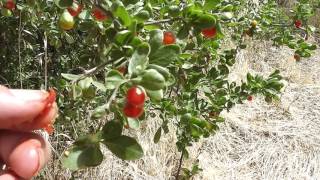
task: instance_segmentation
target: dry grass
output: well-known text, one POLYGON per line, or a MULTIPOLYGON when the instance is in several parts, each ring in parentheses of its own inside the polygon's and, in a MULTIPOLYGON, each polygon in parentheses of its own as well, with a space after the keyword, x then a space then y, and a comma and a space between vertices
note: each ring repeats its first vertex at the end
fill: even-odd
POLYGON ((244 52, 238 61, 239 62, 235 69, 235 75, 244 74, 246 70, 267 73, 272 69, 279 68, 288 81, 279 103, 272 105, 266 104, 263 100, 258 97, 254 102, 236 106, 230 113, 223 113, 227 120, 221 127, 220 132, 215 136, 209 139, 204 143, 202 152, 199 157, 200 165, 204 168, 204 172, 195 179, 316 179, 320 178, 320 169, 319 165, 320 155, 320 137, 319 133, 320 127, 319 123, 320 113, 320 83, 318 73, 320 69, 320 60, 319 51, 312 59, 304 59, 303 62, 297 63, 293 62, 291 50, 283 48, 279 49, 271 48, 267 44, 263 45, 255 46, 255 52, 251 56, 249 52, 244 52), (237 69, 242 69, 238 73, 237 69))

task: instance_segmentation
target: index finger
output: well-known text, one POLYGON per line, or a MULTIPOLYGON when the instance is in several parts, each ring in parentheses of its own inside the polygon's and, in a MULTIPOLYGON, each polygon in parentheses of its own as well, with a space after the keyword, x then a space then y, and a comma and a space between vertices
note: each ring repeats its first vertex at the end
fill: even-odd
POLYGON ((57 108, 55 102, 55 93, 52 89, 49 92, 38 90, 9 89, 0 85, 0 129, 19 129, 32 130, 42 128, 44 128, 39 126, 45 126, 49 123, 53 123, 55 117, 57 112, 57 108))

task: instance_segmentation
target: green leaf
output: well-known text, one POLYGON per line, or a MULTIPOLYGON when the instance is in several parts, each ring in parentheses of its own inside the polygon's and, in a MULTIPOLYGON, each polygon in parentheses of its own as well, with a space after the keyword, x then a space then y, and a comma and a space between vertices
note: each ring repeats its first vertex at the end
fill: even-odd
POLYGON ((153 69, 157 70, 160 74, 162 74, 166 81, 166 85, 169 86, 174 84, 175 82, 175 78, 170 72, 167 68, 154 64, 149 64, 148 67, 148 69, 153 69))
POLYGON ((128 43, 132 40, 133 36, 132 32, 127 30, 123 30, 123 31, 118 32, 115 37, 116 43, 118 43, 120 45, 124 45, 128 43))
POLYGON ((187 24, 184 24, 184 26, 183 24, 177 34, 177 37, 180 39, 184 39, 188 37, 191 26, 187 24))
POLYGON ((106 88, 104 84, 96 81, 93 81, 92 84, 99 90, 103 92, 106 92, 106 88))
POLYGON ((73 0, 55 0, 55 3, 59 8, 63 9, 69 7, 73 4, 73 0))
POLYGON ((167 66, 176 60, 181 52, 181 50, 179 46, 177 45, 169 45, 167 46, 163 46, 154 53, 150 58, 150 63, 155 64, 166 67, 167 66))
POLYGON ((159 29, 159 25, 153 24, 149 25, 145 25, 144 28, 145 29, 150 31, 159 29))
POLYGON ((91 87, 90 85, 90 87, 86 89, 82 89, 82 94, 85 99, 90 100, 91 100, 95 97, 96 91, 94 88, 95 87, 91 87))
POLYGON ((72 44, 75 42, 73 37, 67 33, 65 33, 65 35, 67 43, 72 44))
POLYGON ((132 19, 127 11, 124 6, 119 3, 114 3, 112 8, 113 12, 113 15, 119 18, 121 22, 124 26, 129 27, 132 21, 132 19))
POLYGON ((78 26, 80 31, 85 32, 87 32, 94 28, 94 23, 91 21, 83 21, 85 22, 81 22, 78 26))
POLYGON ((99 144, 94 144, 90 146, 72 146, 69 150, 65 151, 64 155, 62 159, 62 163, 65 168, 69 168, 71 170, 76 170, 85 168, 89 167, 93 167, 99 165, 103 160, 103 155, 100 149, 99 144))
POLYGON ((81 96, 82 90, 80 87, 74 84, 74 85, 71 86, 72 90, 72 95, 73 99, 75 99, 80 96, 81 96))
POLYGON ((130 43, 131 46, 135 48, 137 48, 142 42, 142 41, 139 37, 135 36, 135 38, 134 36, 130 43))
POLYGON ((139 129, 140 125, 140 124, 139 120, 133 118, 129 118, 129 116, 127 119, 129 127, 135 129, 139 129))
POLYGON ((219 65, 218 68, 219 69, 221 74, 224 75, 230 74, 229 73, 229 68, 225 65, 219 65))
POLYGON ((133 36, 134 37, 138 37, 134 35, 137 35, 137 31, 138 21, 137 20, 133 20, 131 24, 128 28, 128 30, 132 32, 133 36))
POLYGON ((252 82, 254 77, 249 73, 247 75, 247 79, 248 83, 252 82))
POLYGON ((232 12, 226 12, 222 13, 221 19, 222 18, 224 20, 228 20, 232 19, 234 15, 233 14, 232 12))
POLYGON ((162 127, 159 127, 154 136, 154 141, 153 139, 154 143, 158 143, 160 139, 162 132, 162 127))
POLYGON ((121 136, 119 137, 105 141, 104 142, 104 143, 109 149, 114 154, 121 159, 126 160, 133 160, 141 158, 143 156, 143 152, 142 148, 135 139, 127 136, 121 136))
POLYGON ((80 75, 71 74, 61 73, 61 76, 66 79, 72 81, 74 81, 80 78, 82 76, 80 75))
POLYGON ((91 85, 93 81, 94 80, 90 77, 88 77, 84 79, 79 81, 78 84, 80 88, 84 90, 89 88, 91 85))
POLYGON ((78 16, 79 19, 86 20, 91 18, 91 12, 88 10, 83 10, 78 16))
POLYGON ((163 31, 158 29, 151 31, 150 34, 150 39, 149 41, 151 49, 151 53, 150 53, 151 55, 159 49, 163 44, 163 31))
POLYGON ((119 121, 113 120, 108 122, 107 122, 103 128, 102 131, 102 136, 105 140, 109 140, 121 136, 122 130, 122 125, 119 121))
POLYGON ((140 0, 121 0, 126 6, 130 4, 135 4, 140 0))
POLYGON ((162 89, 166 86, 166 81, 162 74, 160 74, 157 70, 153 69, 149 69, 145 71, 145 72, 142 76, 142 78, 140 84, 141 85, 145 88, 150 90, 155 91, 162 89))
POLYGON ((191 130, 191 134, 194 138, 198 138, 203 134, 202 129, 198 126, 194 124, 191 124, 190 126, 191 130))
POLYGON ((149 12, 145 10, 143 10, 139 11, 135 16, 135 20, 136 19, 141 22, 142 20, 142 22, 148 20, 150 17, 150 13, 149 12))
POLYGON ((130 76, 134 74, 139 74, 143 72, 146 68, 149 62, 147 61, 149 61, 148 57, 150 52, 150 47, 148 43, 142 43, 142 44, 138 46, 138 47, 132 56, 129 61, 128 72, 130 76))
POLYGON ((152 91, 147 89, 146 90, 148 97, 152 100, 150 101, 157 102, 161 101, 161 100, 163 97, 164 96, 163 91, 162 89, 156 91, 152 91))
POLYGON ((229 5, 225 5, 222 9, 221 11, 226 12, 234 11, 233 10, 235 7, 231 4, 227 4, 229 5))
POLYGON ((202 14, 194 20, 192 21, 194 22, 192 22, 194 26, 200 29, 208 28, 212 27, 216 25, 216 19, 213 15, 209 14, 202 14))
POLYGON ((312 50, 316 50, 317 49, 317 45, 314 44, 310 44, 307 49, 312 50))
POLYGON ((120 72, 116 70, 111 70, 111 71, 107 73, 105 77, 106 85, 106 89, 114 89, 121 85, 122 84, 126 82, 126 81, 120 72))
POLYGON ((93 111, 91 116, 95 118, 100 118, 106 115, 107 111, 106 113, 106 105, 101 105, 103 106, 98 106, 98 107, 93 110, 95 111, 93 111))
POLYGON ((222 1, 220 0, 206 0, 204 5, 204 9, 207 10, 214 10, 219 3, 222 1))
POLYGON ((180 10, 179 6, 175 5, 171 5, 173 6, 169 6, 168 12, 171 17, 178 17, 180 14, 180 10))
POLYGON ((79 137, 74 143, 75 146, 91 146, 99 143, 101 138, 100 137, 98 133, 96 134, 90 134, 83 136, 79 137))

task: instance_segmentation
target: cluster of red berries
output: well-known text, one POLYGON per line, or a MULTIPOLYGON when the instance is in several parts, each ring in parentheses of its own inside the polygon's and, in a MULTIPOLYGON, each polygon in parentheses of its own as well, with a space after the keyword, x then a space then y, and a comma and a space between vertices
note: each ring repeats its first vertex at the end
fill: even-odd
MULTIPOLYGON (((107 19, 108 17, 107 13, 102 9, 99 7, 94 7, 92 11, 92 16, 98 21, 103 21, 107 19)), ((74 1, 72 5, 73 6, 68 7, 67 9, 70 14, 74 17, 78 16, 82 11, 83 7, 83 5, 78 3, 79 2, 74 1)))
MULTIPOLYGON (((163 33, 163 43, 164 45, 168 45, 176 43, 176 38, 174 33, 170 31, 167 31, 163 33)), ((209 27, 211 28, 206 28, 201 30, 202 35, 206 38, 212 38, 216 37, 217 33, 217 31, 216 27, 209 27)))
POLYGON ((144 105, 146 96, 144 90, 139 87, 135 86, 133 87, 131 87, 127 92, 126 99, 126 103, 124 108, 123 109, 124 114, 128 117, 135 118, 136 118, 140 117, 143 113, 144 109, 144 105))

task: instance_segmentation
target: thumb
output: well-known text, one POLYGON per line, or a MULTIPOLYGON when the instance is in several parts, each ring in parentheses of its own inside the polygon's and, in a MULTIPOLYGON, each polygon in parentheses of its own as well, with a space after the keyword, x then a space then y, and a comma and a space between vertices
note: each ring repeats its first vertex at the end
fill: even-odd
POLYGON ((38 173, 41 168, 45 165, 49 158, 50 152, 48 144, 43 138, 38 135, 32 133, 22 132, 17 132, 4 130, 0 130, 0 158, 9 168, 12 171, 17 175, 25 179, 30 179, 38 173))

